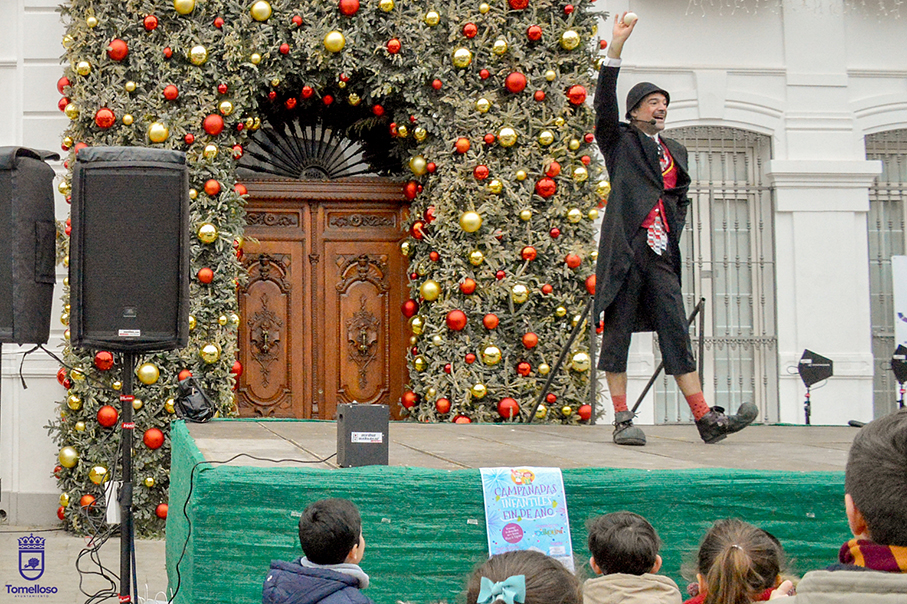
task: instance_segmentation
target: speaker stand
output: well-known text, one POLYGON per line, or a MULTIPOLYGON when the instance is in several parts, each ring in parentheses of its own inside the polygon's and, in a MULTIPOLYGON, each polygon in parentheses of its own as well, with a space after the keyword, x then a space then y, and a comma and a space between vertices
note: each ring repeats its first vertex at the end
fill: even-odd
POLYGON ((132 551, 134 547, 133 498, 132 458, 133 438, 135 426, 133 419, 133 380, 135 365, 135 356, 133 352, 123 352, 122 386, 120 399, 122 406, 121 422, 122 470, 122 485, 119 491, 119 501, 121 513, 120 524, 120 580, 119 603, 133 603, 131 594, 131 573, 132 551))
POLYGON ((807 386, 805 396, 804 407, 805 421, 805 425, 811 425, 811 394, 809 385, 807 386))

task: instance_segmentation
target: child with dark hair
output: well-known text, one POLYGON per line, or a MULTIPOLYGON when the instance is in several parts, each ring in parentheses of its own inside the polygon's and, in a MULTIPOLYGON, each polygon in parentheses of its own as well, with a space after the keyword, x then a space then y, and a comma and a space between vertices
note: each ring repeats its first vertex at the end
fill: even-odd
POLYGON ((781 574, 784 563, 783 549, 776 538, 762 529, 737 519, 726 519, 715 522, 703 539, 698 553, 697 574, 699 594, 684 604, 748 604, 769 599, 773 590, 781 583, 781 574))
POLYGON ((651 524, 641 516, 632 512, 622 511, 607 514, 592 520, 589 525, 588 546, 592 554, 590 565, 598 577, 586 581, 583 587, 584 604, 633 604, 637 603, 670 604, 680 604, 681 598, 678 587, 670 578, 656 574, 661 566, 662 560, 659 554, 660 540, 651 524))
POLYGON ((494 604, 499 602, 505 604, 580 604, 581 600, 580 584, 577 578, 558 561, 540 552, 526 550, 508 552, 493 556, 477 568, 468 582, 466 600, 467 604, 494 604))
POLYGON ((263 587, 263 604, 372 604, 371 600, 359 591, 369 586, 369 578, 358 565, 364 554, 365 542, 362 536, 360 513, 353 503, 344 499, 324 499, 311 504, 305 509, 299 522, 299 537, 304 556, 291 563, 282 561, 272 561, 269 573, 263 587))

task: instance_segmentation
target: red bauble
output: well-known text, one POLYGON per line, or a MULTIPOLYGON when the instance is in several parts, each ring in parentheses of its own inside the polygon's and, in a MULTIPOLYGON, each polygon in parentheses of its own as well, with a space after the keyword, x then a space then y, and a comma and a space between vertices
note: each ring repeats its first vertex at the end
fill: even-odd
POLYGON ((205 132, 212 136, 217 136, 223 131, 224 125, 223 119, 220 115, 214 114, 210 114, 203 120, 203 128, 205 132))
POLYGON ((565 258, 565 262, 569 268, 574 269, 578 268, 582 262, 581 256, 572 253, 567 255, 565 258))
POLYGON ((236 360, 233 364, 230 371, 235 377, 240 377, 243 372, 243 366, 240 361, 236 360))
POLYGON ((580 159, 583 164, 587 166, 590 165, 591 161, 591 157, 587 155, 583 155, 580 159))
POLYGON ((475 23, 469 22, 464 25, 462 31, 463 35, 468 38, 474 38, 477 34, 478 29, 475 23))
POLYGON ((415 300, 409 299, 404 302, 401 306, 401 312, 406 318, 410 318, 414 316, 418 313, 419 308, 419 304, 415 300))
POLYGON ((608 44, 606 40, 600 40, 599 43, 600 49, 604 50, 605 49, 606 49, 608 44))
POLYGON ((226 94, 227 93, 229 89, 227 84, 223 83, 222 83, 217 86, 218 93, 222 94, 226 94))
POLYGON ((152 31, 157 28, 158 24, 158 20, 156 16, 152 15, 149 15, 144 18, 143 23, 144 28, 148 31, 152 31))
POLYGON ((278 49, 280 53, 284 55, 288 54, 290 50, 290 46, 286 43, 282 43, 279 47, 278 49))
POLYGON ((594 142, 595 138, 594 139, 594 134, 590 132, 591 133, 588 133, 584 134, 584 140, 586 143, 590 143, 594 142))
POLYGON ((169 47, 165 47, 162 52, 164 56, 166 59, 170 59, 172 56, 173 52, 171 48, 169 47))
POLYGON ((418 403, 419 399, 419 395, 411 391, 405 391, 401 398, 401 403, 405 408, 410 409, 418 403))
POLYGON ((479 180, 483 180, 489 177, 489 170, 487 166, 483 165, 478 165, 474 170, 474 177, 479 180))
POLYGON ((452 373, 452 364, 448 363, 444 365, 443 369, 445 373, 450 374, 452 373))
POLYGON ((570 14, 574 11, 574 6, 571 4, 566 4, 564 8, 564 13, 569 15, 570 14))
POLYGON ((172 101, 178 98, 179 94, 177 86, 171 84, 167 86, 163 89, 163 96, 168 100, 172 101))
POLYGON ((379 117, 383 115, 384 115, 385 111, 382 105, 378 104, 374 104, 372 108, 372 112, 375 116, 379 117))
POLYGON ((533 25, 528 28, 526 33, 528 38, 533 41, 537 41, 541 39, 542 35, 542 28, 537 25, 533 25))
POLYGON ((178 374, 178 381, 182 381, 192 376, 192 372, 188 369, 182 369, 178 374))
POLYGON ((404 189, 404 193, 407 200, 413 200, 417 196, 418 192, 418 183, 415 181, 410 181, 405 184, 404 189))
POLYGON ((85 508, 92 507, 95 502, 95 497, 89 494, 86 494, 81 497, 79 501, 81 507, 85 508))
POLYGON ((198 279, 201 283, 205 284, 209 284, 213 281, 214 273, 212 269, 207 267, 204 267, 199 270, 197 274, 198 279))
POLYGON ((483 140, 486 145, 491 145, 495 143, 496 137, 493 133, 489 133, 484 136, 483 140))
POLYGON ((222 29, 223 26, 225 22, 223 18, 221 17, 216 17, 213 23, 216 28, 221 29, 222 29))
POLYGON ((162 503, 155 507, 155 512, 156 516, 162 519, 166 519, 168 512, 168 504, 162 503))
POLYGON ((339 9, 340 13, 346 16, 351 16, 355 14, 360 9, 360 4, 359 0, 340 0, 339 5, 339 9))
POLYGON ((541 179, 536 183, 535 188, 536 193, 543 198, 548 198, 552 196, 556 193, 557 187, 556 182, 550 178, 546 177, 541 179))
POLYGON ((506 273, 502 270, 498 270, 497 272, 496 270, 495 276, 497 280, 502 280, 506 277, 506 273))
POLYGON ((491 330, 496 328, 499 324, 499 319, 494 313, 488 313, 483 318, 483 324, 485 328, 491 330))
POLYGON ((277 97, 277 93, 274 91, 270 91, 268 94, 268 96, 269 100, 274 101, 277 97))
POLYGON ((536 90, 533 96, 533 97, 535 101, 540 102, 544 101, 546 97, 546 96, 545 92, 541 90, 536 90))
POLYGON ((234 185, 234 191, 239 195, 247 195, 248 191, 244 184, 238 183, 234 185))
POLYGON ((586 99, 587 94, 586 90, 583 86, 579 85, 574 85, 569 88, 567 92, 567 96, 570 103, 574 105, 579 105, 584 103, 586 99))
POLYGON ((221 185, 216 179, 210 179, 205 182, 204 187, 205 193, 210 196, 215 196, 219 194, 221 190, 221 185))
POLYGON ((554 292, 553 291, 553 286, 547 283, 543 285, 542 284, 541 290, 544 295, 549 295, 554 292))
POLYGON ((459 415, 454 418, 453 423, 460 424, 467 424, 472 423, 472 420, 468 417, 463 415, 459 415))
POLYGON ((59 79, 57 83, 57 87, 58 91, 61 95, 64 94, 64 88, 72 83, 67 77, 64 76, 59 79))
POLYGON ((554 393, 550 393, 546 395, 546 400, 549 404, 553 404, 557 401, 557 397, 554 393))
POLYGON ((517 372, 520 376, 527 377, 531 372, 531 366, 528 362, 522 361, 517 366, 517 372))
POLYGON ((425 235, 424 229, 426 225, 421 221, 417 221, 412 224, 411 229, 411 234, 415 239, 420 240, 424 239, 425 235))
POLYGON ((194 135, 192 133, 188 133, 184 136, 184 140, 186 144, 190 145, 194 143, 195 139, 194 135))
POLYGON ((67 373, 67 369, 64 367, 60 367, 57 372, 56 376, 59 384, 62 385, 66 379, 67 373))
POLYGON ((432 205, 427 207, 423 214, 424 221, 428 224, 431 224, 436 218, 435 212, 436 212, 435 206, 432 205))
POLYGON ((431 251, 429 254, 429 258, 434 262, 438 262, 440 258, 440 254, 436 251, 431 251))
POLYGON ((433 162, 428 162, 426 165, 426 170, 430 173, 435 173, 437 169, 437 165, 433 162))
POLYGON ((457 152, 461 154, 465 154, 470 149, 471 145, 470 140, 465 137, 458 137, 455 143, 455 148, 457 152))
POLYGON ((117 423, 118 417, 118 412, 113 406, 105 405, 100 407, 96 415, 97 420, 100 425, 106 428, 112 427, 117 423))
POLYGON ((56 465, 53 470, 53 474, 55 478, 59 479, 62 472, 64 468, 60 465, 56 465))
POLYGON ((556 226, 549 231, 549 235, 553 238, 556 239, 560 236, 561 232, 556 226))
POLYGON ((537 250, 532 246, 525 246, 521 251, 521 259, 528 261, 534 261, 537 257, 537 250))
POLYGON ((113 366, 114 360, 112 353, 108 351, 98 351, 94 358, 94 364, 96 368, 102 371, 110 370, 113 366))
POLYGON ((514 398, 506 397, 499 401, 497 408, 499 415, 503 418, 510 419, 519 415, 520 406, 514 398))
POLYGON ((400 41, 396 38, 392 38, 394 39, 389 40, 386 46, 389 53, 392 54, 396 54, 400 51, 402 46, 400 41))
POLYGON ((436 408, 437 412, 441 414, 445 414, 449 412, 451 407, 451 403, 449 399, 445 398, 439 398, 436 402, 436 408))
POLYGON ((66 97, 62 97, 58 102, 58 108, 61 112, 65 110, 66 106, 71 102, 70 99, 66 97))
POLYGON ((460 283, 459 287, 461 292, 468 295, 473 294, 476 290, 477 282, 470 278, 466 278, 460 283))
POLYGON ((143 434, 143 443, 151 449, 158 449, 164 442, 164 434, 159 428, 150 428, 143 434))
POLYGON ((519 72, 512 72, 505 78, 505 86, 510 93, 517 93, 521 92, 525 89, 527 82, 525 75, 519 72))
POLYGON ((585 287, 588 293, 594 296, 596 292, 596 275, 592 273, 585 281, 585 287))
POLYGON ((303 24, 303 20, 301 16, 299 15, 294 15, 292 18, 292 23, 298 27, 302 25, 303 24))
POLYGON ((587 404, 583 404, 577 409, 577 414, 582 421, 587 421, 591 418, 592 412, 591 405, 587 404))
POLYGON ((487 69, 483 69, 479 71, 480 78, 484 80, 489 78, 490 76, 490 71, 487 69))
POLYGON ((310 86, 305 85, 301 90, 301 96, 305 99, 307 99, 311 97, 314 93, 314 89, 310 86))
POLYGON ((538 343, 538 337, 534 332, 529 332, 524 334, 522 338, 522 342, 525 348, 530 349, 535 347, 538 343))
POLYGON ((454 331, 461 331, 466 327, 467 321, 467 315, 462 311, 458 309, 449 312, 446 316, 446 323, 448 328, 454 331))
POLYGON ((553 178, 559 175, 561 171, 561 167, 559 163, 555 161, 551 161, 548 165, 546 171, 546 175, 553 178))
POLYGON ((120 39, 114 38, 109 44, 107 48, 107 54, 110 59, 116 61, 122 61, 128 54, 128 46, 126 42, 120 39))
POLYGON ((331 95, 324 95, 322 98, 322 102, 327 106, 331 105, 334 101, 334 97, 331 95))
POLYGON ((508 0, 508 3, 511 9, 516 10, 522 10, 528 7, 528 0, 508 0))
POLYGON ((476 360, 476 355, 472 353, 468 353, 465 357, 465 362, 468 364, 473 364, 476 360))
POLYGON ((62 521, 63 520, 65 519, 65 509, 63 506, 59 506, 57 511, 57 515, 58 519, 62 521))
POLYGON ((109 128, 115 124, 116 120, 114 112, 108 108, 99 108, 95 115, 95 122, 97 126, 103 129, 109 128))
POLYGON ((437 90, 441 90, 443 86, 443 84, 442 80, 438 79, 434 79, 431 84, 434 89, 437 90))
MULTIPOLYGON (((234 144, 232 148, 232 155, 235 160, 239 160, 243 155, 244 151, 242 145, 238 144, 234 144)), ((290 105, 290 101, 293 101, 293 106, 295 106, 295 99, 288 99, 287 104, 288 108, 293 108, 290 105)))

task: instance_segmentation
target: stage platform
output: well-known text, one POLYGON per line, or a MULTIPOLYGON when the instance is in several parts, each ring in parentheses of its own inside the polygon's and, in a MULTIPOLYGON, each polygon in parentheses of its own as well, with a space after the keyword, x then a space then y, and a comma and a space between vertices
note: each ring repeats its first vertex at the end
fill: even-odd
POLYGON ((373 580, 366 593, 377 603, 456 601, 472 568, 488 555, 479 467, 547 466, 562 467, 577 567, 588 574, 585 522, 598 514, 625 509, 640 513, 652 522, 663 540, 664 571, 685 588, 681 567, 694 561, 699 540, 714 519, 736 516, 769 530, 781 540, 798 574, 834 562, 838 547, 849 535, 843 511, 843 474, 848 448, 857 430, 849 427, 795 426, 754 426, 715 445, 703 445, 694 426, 644 426, 650 444, 639 448, 618 447, 611 442, 611 425, 567 426, 503 424, 390 424, 390 466, 337 469, 335 458, 319 463, 336 451, 336 425, 332 422, 273 420, 215 420, 206 424, 173 423, 170 510, 167 525, 167 567, 171 591, 180 585, 176 603, 260 603, 261 587, 271 559, 291 560, 300 555, 296 526, 300 511, 311 501, 326 497, 347 497, 360 507, 367 546, 362 566, 373 580))

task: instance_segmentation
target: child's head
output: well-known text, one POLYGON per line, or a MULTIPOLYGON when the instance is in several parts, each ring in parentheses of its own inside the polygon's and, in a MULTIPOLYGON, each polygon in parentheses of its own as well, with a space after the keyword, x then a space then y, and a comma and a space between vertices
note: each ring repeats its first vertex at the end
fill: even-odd
POLYGON ((764 590, 777 586, 783 563, 783 551, 778 540, 764 530, 736 519, 726 519, 715 522, 703 539, 698 553, 698 576, 701 592, 705 594, 705 604, 748 604, 756 600, 764 590))
POLYGON ((855 438, 851 447, 845 473, 845 498, 851 530, 856 537, 868 539, 883 545, 907 546, 907 477, 907 408, 872 421, 861 429, 855 438))
POLYGON ((307 559, 311 562, 324 565, 348 562, 357 563, 361 560, 365 546, 361 530, 361 517, 355 505, 350 500, 333 498, 321 500, 311 504, 304 510, 298 526, 301 547, 307 559))
POLYGON ((592 554, 590 564, 595 572, 601 574, 623 573, 637 575, 652 572, 657 572, 661 565, 661 559, 659 555, 660 540, 654 528, 645 518, 632 512, 622 511, 607 514, 594 519, 589 524, 588 547, 592 554))
POLYGON ((473 574, 467 586, 467 604, 493 604, 500 601, 511 604, 582 604, 581 588, 578 579, 558 561, 540 552, 534 551, 513 551, 493 556, 481 565, 473 574), (521 590, 524 595, 513 595, 521 590))

